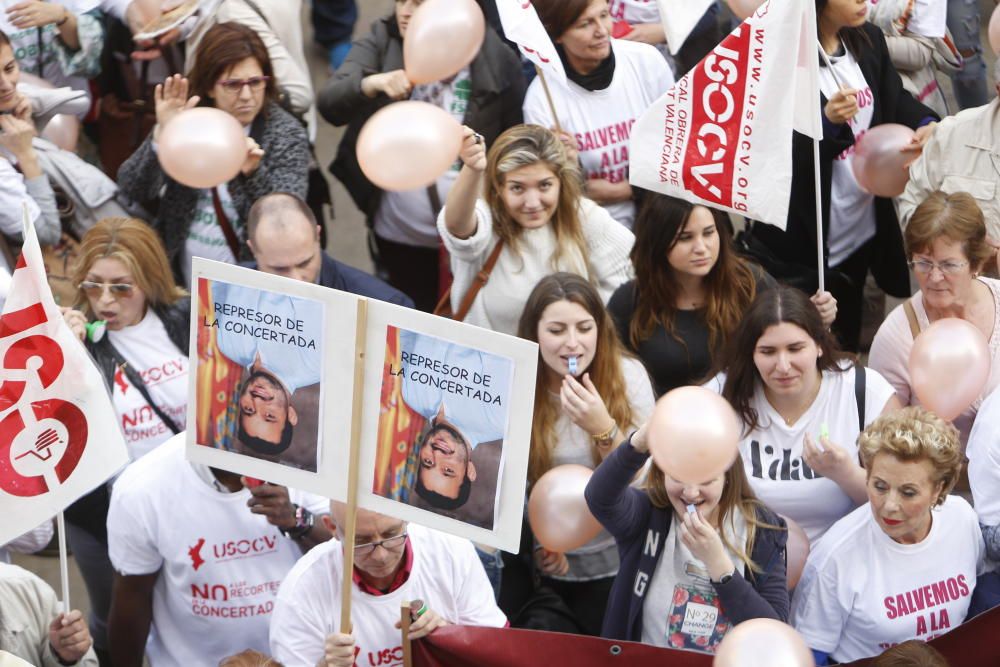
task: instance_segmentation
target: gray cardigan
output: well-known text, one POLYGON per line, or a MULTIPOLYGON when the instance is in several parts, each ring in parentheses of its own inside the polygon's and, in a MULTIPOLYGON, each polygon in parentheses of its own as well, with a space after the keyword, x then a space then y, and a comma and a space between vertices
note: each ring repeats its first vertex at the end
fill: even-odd
MULTIPOLYGON (((226 184, 241 221, 246 219, 250 208, 257 199, 273 192, 288 192, 305 199, 308 183, 307 176, 310 152, 306 130, 298 120, 274 103, 268 103, 253 121, 250 134, 264 150, 264 155, 257 170, 247 177, 240 174, 226 184)), ((178 183, 164 173, 159 163, 150 134, 143 143, 121 166, 118 172, 118 181, 121 193, 149 209, 149 203, 159 199, 158 212, 152 224, 163 239, 167 253, 176 274, 181 275, 179 262, 195 212, 200 191, 178 183)), ((245 241, 243 226, 233 224, 239 236, 245 241)), ((242 243, 241 259, 249 259, 248 249, 242 243)))

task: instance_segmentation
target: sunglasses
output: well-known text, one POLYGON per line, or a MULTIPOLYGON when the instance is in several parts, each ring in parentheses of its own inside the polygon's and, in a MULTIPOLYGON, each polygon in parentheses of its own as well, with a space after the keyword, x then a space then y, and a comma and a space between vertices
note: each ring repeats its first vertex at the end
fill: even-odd
POLYGON ((221 80, 218 84, 226 91, 233 94, 237 94, 241 92, 244 86, 248 86, 252 92, 258 92, 264 89, 271 77, 267 76, 256 76, 244 79, 231 79, 221 80))
POLYGON ((117 283, 100 283, 89 281, 82 281, 77 288, 84 292, 89 298, 100 298, 103 294, 106 287, 109 290, 113 298, 118 299, 131 297, 134 291, 135 286, 131 284, 117 283))

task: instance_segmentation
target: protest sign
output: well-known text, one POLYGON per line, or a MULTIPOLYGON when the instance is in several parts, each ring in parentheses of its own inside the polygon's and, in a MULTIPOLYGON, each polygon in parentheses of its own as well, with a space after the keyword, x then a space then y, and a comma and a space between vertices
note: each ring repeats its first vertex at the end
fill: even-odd
POLYGON ((792 170, 792 129, 817 137, 820 131, 814 4, 806 0, 764 3, 638 119, 631 133, 631 184, 766 222, 784 229, 788 211, 792 170))
POLYGON ((128 454, 104 380, 83 347, 64 320, 51 295, 34 227, 26 222, 24 247, 12 275, 11 286, 0 322, 0 358, 4 367, 0 388, 0 516, 0 544, 4 544, 53 517, 84 494, 99 486, 128 463, 128 454))
POLYGON ((346 482, 336 455, 324 457, 324 452, 348 452, 351 386, 342 378, 349 378, 354 365, 331 351, 353 342, 353 330, 344 341, 337 336, 343 325, 352 326, 353 299, 318 286, 216 262, 196 261, 193 266, 192 347, 191 401, 189 405, 188 458, 259 479, 341 499, 346 496, 346 482), (339 431, 333 427, 337 422, 346 426, 339 431))
POLYGON ((421 312, 290 279, 198 258, 193 261, 192 373, 187 456, 197 462, 351 503, 350 472, 358 474, 355 505, 516 552, 520 539, 537 362, 537 344, 421 312), (351 464, 352 434, 357 430, 357 466, 351 464))

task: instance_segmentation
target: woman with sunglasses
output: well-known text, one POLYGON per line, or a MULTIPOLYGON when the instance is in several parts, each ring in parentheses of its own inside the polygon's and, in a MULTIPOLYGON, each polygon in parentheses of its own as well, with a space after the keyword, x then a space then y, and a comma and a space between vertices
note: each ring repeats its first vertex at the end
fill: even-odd
POLYGON ((903 405, 916 404, 916 399, 910 383, 909 359, 914 337, 938 319, 958 317, 975 325, 987 339, 993 363, 987 384, 975 402, 954 421, 964 443, 967 439, 981 402, 1000 384, 1000 281, 980 275, 993 251, 987 240, 984 215, 972 195, 964 192, 949 194, 939 191, 931 194, 915 210, 903 233, 906 255, 920 289, 916 294, 892 311, 877 331, 870 351, 869 364, 889 381, 903 405))
POLYGON ((218 23, 206 33, 198 47, 196 63, 187 79, 174 74, 155 90, 157 125, 139 148, 119 169, 118 180, 122 192, 151 210, 158 210, 152 225, 162 236, 174 274, 190 282, 190 259, 195 256, 233 263, 250 257, 246 246, 244 222, 254 201, 273 192, 287 192, 305 199, 308 184, 309 144, 304 126, 278 105, 278 86, 266 47, 254 30, 237 23, 218 23), (246 159, 237 177, 217 187, 199 190, 182 185, 165 175, 157 159, 156 144, 161 128, 183 110, 199 105, 216 107, 236 117, 248 135, 246 159))
MULTIPOLYGON (((185 291, 175 286, 161 239, 144 221, 128 218, 103 218, 82 237, 74 281, 80 287, 75 309, 64 309, 64 318, 91 353, 111 392, 112 402, 132 460, 139 458, 185 428, 188 396, 188 348, 190 324, 190 303, 185 291)), ((109 503, 109 490, 104 484, 66 510, 67 535, 85 581, 91 603, 91 631, 98 651, 106 650, 106 620, 109 609, 113 571, 107 555, 106 519, 109 503)))

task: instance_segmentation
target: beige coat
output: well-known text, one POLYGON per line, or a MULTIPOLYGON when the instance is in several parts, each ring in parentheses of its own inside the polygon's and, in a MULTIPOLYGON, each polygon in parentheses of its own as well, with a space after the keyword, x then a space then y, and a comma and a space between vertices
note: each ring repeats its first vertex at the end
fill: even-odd
POLYGON ((976 200, 985 215, 988 234, 995 239, 1000 239, 1000 101, 995 97, 989 104, 966 110, 939 123, 921 155, 910 167, 910 180, 904 192, 897 200, 900 224, 904 227, 915 209, 928 195, 937 190, 942 190, 949 194, 962 191, 970 193, 976 200))

